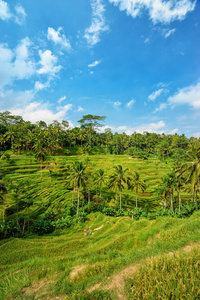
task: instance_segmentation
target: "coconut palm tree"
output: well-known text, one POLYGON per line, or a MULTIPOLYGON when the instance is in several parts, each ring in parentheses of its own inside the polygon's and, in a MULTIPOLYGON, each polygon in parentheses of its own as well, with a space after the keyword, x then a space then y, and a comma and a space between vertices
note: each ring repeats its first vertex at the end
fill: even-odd
POLYGON ((156 188, 155 189, 155 194, 160 197, 161 197, 161 199, 164 203, 164 211, 166 211, 167 203, 167 198, 169 194, 169 189, 164 185, 162 184, 156 188))
POLYGON ((87 167, 86 166, 83 162, 79 161, 74 161, 70 170, 70 178, 73 178, 74 180, 74 182, 78 192, 77 207, 77 216, 79 213, 79 202, 80 194, 79 196, 80 190, 80 188, 85 186, 86 184, 87 179, 86 170, 87 167))
POLYGON ((35 157, 37 160, 38 161, 41 163, 41 174, 40 178, 42 178, 42 165, 44 161, 45 161, 47 157, 45 151, 43 150, 38 151, 35 156, 35 157))
POLYGON ((120 165, 116 166, 114 166, 115 171, 114 172, 110 177, 109 182, 109 187, 117 187, 119 191, 120 197, 120 210, 121 208, 121 196, 122 190, 124 187, 124 183, 127 183, 127 178, 126 173, 128 169, 122 169, 124 168, 120 165))
POLYGON ((162 181, 165 187, 168 189, 170 197, 171 203, 171 209, 174 214, 173 199, 173 193, 176 186, 176 177, 174 172, 173 172, 171 173, 170 173, 166 175, 162 178, 162 181))
POLYGON ((3 196, 7 193, 7 189, 4 181, 0 180, 0 199, 2 200, 3 208, 3 223, 5 219, 5 196, 3 196))
POLYGON ((136 200, 136 207, 138 207, 138 202, 137 200, 138 192, 140 189, 143 193, 146 188, 146 185, 143 180, 140 179, 140 176, 138 172, 134 171, 134 175, 133 176, 128 178, 128 187, 130 190, 134 190, 136 195, 135 202, 136 200))
POLYGON ((102 186, 104 182, 105 184, 105 171, 102 169, 98 169, 100 170, 96 171, 94 175, 95 175, 95 179, 94 183, 97 184, 99 184, 100 192, 100 199, 101 201, 101 196, 102 186))
POLYGON ((198 142, 191 144, 191 149, 189 155, 191 161, 183 164, 181 166, 177 171, 179 173, 178 177, 185 175, 186 177, 186 183, 190 183, 193 197, 193 201, 196 202, 196 197, 197 189, 200 190, 200 145, 198 142))

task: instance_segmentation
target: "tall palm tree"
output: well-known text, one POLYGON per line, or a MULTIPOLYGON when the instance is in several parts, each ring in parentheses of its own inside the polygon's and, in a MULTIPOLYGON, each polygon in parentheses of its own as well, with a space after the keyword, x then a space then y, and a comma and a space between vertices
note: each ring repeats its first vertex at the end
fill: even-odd
POLYGON ((5 199, 4 195, 7 193, 7 189, 4 181, 0 180, 0 199, 2 200, 3 208, 3 223, 5 219, 5 199))
POLYGON ((186 177, 186 183, 190 183, 193 196, 193 201, 196 202, 196 193, 198 188, 200 191, 200 145, 198 142, 191 144, 191 149, 189 155, 191 161, 186 163, 182 164, 178 171, 179 172, 179 176, 181 176, 185 175, 186 177))
POLYGON ((130 190, 134 190, 136 195, 135 202, 136 200, 136 207, 138 207, 138 203, 137 198, 138 192, 140 189, 143 193, 146 188, 146 185, 143 180, 140 179, 140 176, 138 172, 134 171, 134 175, 133 176, 128 178, 128 187, 130 190))
POLYGON ((86 184, 87 177, 86 174, 86 165, 84 165, 84 163, 80 161, 76 161, 74 162, 73 163, 70 172, 70 177, 73 178, 74 178, 75 185, 77 189, 78 193, 77 206, 77 216, 79 213, 79 201, 80 195, 79 197, 80 189, 80 188, 85 186, 86 184))
POLYGON ((38 151, 35 156, 35 157, 37 160, 38 161, 41 163, 41 174, 40 178, 42 178, 42 165, 44 161, 45 161, 47 157, 45 151, 43 150, 38 151))
POLYGON ((173 201, 173 193, 176 186, 176 177, 174 172, 173 172, 171 173, 170 173, 166 175, 162 178, 162 181, 165 187, 168 188, 169 193, 171 202, 171 208, 172 212, 174 212, 173 201))
POLYGON ((157 194, 160 198, 161 196, 161 200, 164 201, 164 211, 166 211, 167 203, 167 198, 169 194, 169 189, 164 185, 162 184, 156 188, 155 189, 156 196, 157 194))
POLYGON ((94 183, 97 184, 99 184, 100 192, 100 201, 101 199, 102 184, 105 182, 105 171, 103 169, 99 169, 99 170, 95 172, 95 179, 94 183))
POLYGON ((119 190, 120 198, 120 210, 121 208, 121 196, 122 190, 124 187, 124 183, 127 183, 127 178, 126 173, 128 169, 122 169, 124 168, 120 165, 116 166, 114 166, 115 171, 114 172, 110 177, 109 182, 109 186, 112 187, 117 186, 118 190, 119 190))

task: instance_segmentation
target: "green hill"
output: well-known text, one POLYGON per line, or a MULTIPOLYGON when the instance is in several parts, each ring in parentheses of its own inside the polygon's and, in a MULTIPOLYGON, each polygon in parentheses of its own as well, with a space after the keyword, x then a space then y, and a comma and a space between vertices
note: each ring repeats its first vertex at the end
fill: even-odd
POLYGON ((142 219, 137 222, 128 217, 109 217, 99 213, 90 214, 85 224, 78 224, 72 229, 68 229, 41 237, 33 235, 26 238, 12 238, 0 241, 0 299, 107 299, 198 299, 200 295, 200 253, 199 249, 200 241, 200 212, 198 211, 189 218, 185 219, 180 219, 168 217, 161 217, 155 220, 142 219), (91 226, 92 235, 84 236, 83 232, 85 228, 89 230, 91 226))

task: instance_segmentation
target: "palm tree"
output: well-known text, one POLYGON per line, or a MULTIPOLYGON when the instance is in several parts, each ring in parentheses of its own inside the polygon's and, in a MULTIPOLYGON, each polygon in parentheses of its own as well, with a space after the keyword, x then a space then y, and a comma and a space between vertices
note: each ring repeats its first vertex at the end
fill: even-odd
POLYGON ((70 172, 70 178, 73 178, 75 183, 75 185, 77 188, 78 193, 77 206, 77 216, 79 213, 79 198, 80 188, 85 186, 86 184, 87 177, 86 176, 86 165, 84 165, 84 163, 80 161, 77 161, 73 162, 70 172))
POLYGON ((43 150, 38 151, 35 156, 35 157, 37 160, 38 161, 41 163, 41 174, 40 178, 42 178, 42 165, 44 161, 45 161, 47 157, 45 151, 43 150))
POLYGON ((168 189, 170 197, 171 203, 171 208, 172 212, 174 212, 173 203, 173 193, 174 189, 176 186, 176 177, 174 172, 171 173, 166 175, 162 178, 162 181, 165 187, 168 189))
POLYGON ((120 210, 121 208, 121 196, 122 190, 124 187, 124 183, 127 183, 127 178, 126 173, 128 169, 123 169, 121 165, 117 165, 119 166, 114 166, 115 171, 110 177, 109 183, 109 187, 115 187, 115 185, 118 189, 120 194, 120 210))
POLYGON ((140 176, 138 172, 134 171, 135 174, 131 177, 128 178, 128 187, 130 190, 134 190, 136 195, 136 199, 135 197, 136 203, 136 207, 138 207, 137 197, 138 193, 138 192, 140 189, 143 193, 146 188, 146 185, 143 180, 140 179, 140 176))
POLYGON ((164 201, 164 211, 166 211, 167 203, 167 197, 169 194, 169 190, 165 185, 161 184, 159 187, 155 188, 155 191, 156 195, 157 195, 162 198, 160 199, 164 201))
POLYGON ((5 199, 4 195, 7 193, 7 189, 5 184, 4 181, 0 180, 0 199, 2 200, 3 208, 3 223, 5 219, 5 199))
POLYGON ((193 196, 193 201, 196 202, 196 193, 198 188, 200 191, 200 146, 198 142, 191 144, 191 150, 189 155, 191 160, 190 162, 182 164, 180 168, 178 169, 179 175, 180 176, 186 175, 186 183, 190 183, 191 185, 192 192, 193 196))
POLYGON ((95 172, 95 182, 93 183, 98 184, 99 184, 100 190, 100 201, 101 199, 102 184, 105 182, 105 171, 103 169, 99 169, 99 170, 95 172))

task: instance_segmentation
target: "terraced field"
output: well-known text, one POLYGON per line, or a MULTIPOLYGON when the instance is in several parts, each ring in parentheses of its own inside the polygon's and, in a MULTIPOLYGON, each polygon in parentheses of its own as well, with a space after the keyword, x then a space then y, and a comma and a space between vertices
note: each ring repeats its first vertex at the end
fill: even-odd
MULTIPOLYGON (((117 156, 107 155, 83 156, 59 156, 49 157, 47 162, 43 163, 41 179, 41 168, 40 164, 36 162, 35 158, 31 156, 21 156, 12 156, 10 162, 0 161, 0 171, 3 179, 7 179, 11 180, 15 183, 21 183, 22 186, 28 185, 27 192, 26 190, 27 195, 34 199, 34 203, 32 209, 37 212, 43 206, 50 207, 57 209, 63 209, 71 202, 72 196, 72 189, 68 190, 66 187, 66 178, 61 176, 60 176, 64 169, 74 161, 77 160, 87 160, 88 169, 94 172, 100 168, 104 168, 108 179, 108 177, 113 171, 113 166, 121 164, 124 168, 128 168, 130 173, 136 170, 140 175, 140 177, 147 183, 147 188, 144 193, 139 193, 138 198, 138 205, 143 208, 147 203, 152 210, 158 203, 158 200, 154 193, 154 189, 159 185, 162 176, 171 171, 173 164, 172 162, 162 162, 153 158, 146 161, 135 159, 125 155, 117 156)), ((122 193, 122 204, 127 208, 133 208, 135 204, 135 192, 128 190, 126 186, 122 193)), ((105 201, 113 199, 114 203, 115 195, 114 191, 108 190, 107 186, 103 186, 102 193, 102 197, 105 201)), ((93 195, 93 199, 98 198, 99 192, 98 187, 91 184, 91 194, 93 195)), ((182 195, 183 200, 187 201, 190 197, 185 191, 182 195)), ((12 205, 11 196, 10 198, 8 193, 6 201, 8 206, 12 205)), ((175 198, 178 196, 175 192, 175 198)))
POLYGON ((127 217, 114 218, 98 213, 90 214, 85 224, 79 224, 72 229, 68 229, 43 237, 34 236, 21 239, 9 239, 0 241, 0 299, 107 299, 197 299, 200 295, 200 282, 199 263, 200 253, 199 249, 200 241, 200 212, 196 212, 189 219, 179 219, 167 217, 161 217, 152 221, 145 219, 134 221, 127 217), (83 236, 83 228, 89 229, 90 226, 92 230, 92 235, 83 236))

